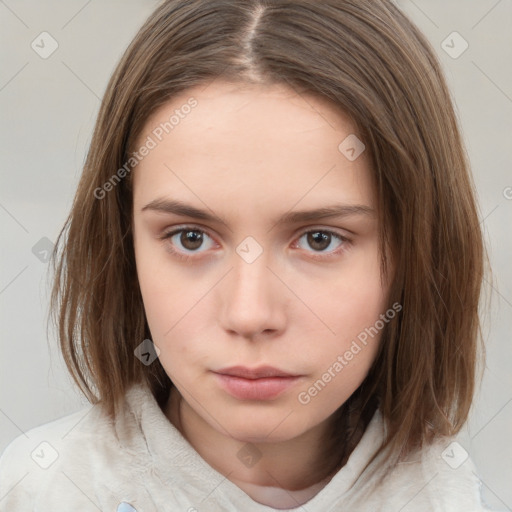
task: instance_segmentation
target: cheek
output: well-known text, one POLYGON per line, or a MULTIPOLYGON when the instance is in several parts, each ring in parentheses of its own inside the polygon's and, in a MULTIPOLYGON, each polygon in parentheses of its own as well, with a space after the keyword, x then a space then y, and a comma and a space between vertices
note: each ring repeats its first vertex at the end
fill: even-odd
POLYGON ((325 334, 321 343, 315 343, 303 348, 308 360, 317 361, 314 376, 310 383, 319 382, 311 391, 314 396, 319 395, 318 404, 337 396, 336 400, 348 393, 347 398, 363 381, 377 354, 383 329, 387 323, 381 319, 381 314, 389 321, 392 317, 386 318, 387 294, 387 283, 381 283, 380 266, 376 248, 358 252, 357 258, 347 271, 340 272, 331 282, 327 292, 321 297, 312 298, 315 310, 328 328, 324 329, 325 334), (323 392, 323 386, 331 391, 323 392))
POLYGON ((204 314, 201 313, 200 301, 202 296, 206 293, 207 287, 193 284, 185 271, 170 261, 165 249, 158 247, 152 242, 138 239, 135 246, 137 273, 146 316, 151 334, 151 339, 160 351, 159 358, 168 374, 182 375, 185 366, 183 362, 198 362, 202 356, 199 350, 205 344, 194 345, 194 340, 200 339, 196 331, 203 329, 204 314))
POLYGON ((349 398, 365 379, 373 363, 379 347, 382 330, 375 327, 383 310, 375 308, 376 313, 372 315, 365 313, 349 319, 345 322, 340 318, 337 325, 337 339, 323 345, 323 349, 319 351, 320 344, 315 344, 309 355, 310 360, 315 362, 315 370, 310 379, 301 388, 297 396, 297 400, 301 407, 306 405, 310 411, 313 409, 324 416, 331 414, 349 398))
POLYGON ((333 274, 331 279, 324 291, 323 298, 319 296, 312 298, 311 304, 318 309, 319 315, 322 315, 331 332, 331 337, 338 348, 342 348, 361 332, 374 325, 386 308, 388 287, 386 283, 381 283, 380 264, 377 248, 374 244, 355 253, 349 264, 338 272, 333 274))
POLYGON ((166 260, 166 252, 153 241, 147 239, 147 235, 143 234, 139 237, 134 237, 134 247, 138 280, 147 319, 155 343, 165 335, 177 320, 175 316, 177 307, 180 303, 179 296, 183 297, 183 290, 187 289, 180 285, 179 275, 173 276, 169 271, 173 269, 166 260))

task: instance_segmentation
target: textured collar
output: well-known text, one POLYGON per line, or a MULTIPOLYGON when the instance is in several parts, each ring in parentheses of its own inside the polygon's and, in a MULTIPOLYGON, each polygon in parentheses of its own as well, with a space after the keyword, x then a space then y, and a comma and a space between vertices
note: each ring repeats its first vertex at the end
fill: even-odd
MULTIPOLYGON (((258 504, 237 486, 208 464, 195 450, 167 418, 149 389, 141 384, 135 384, 126 392, 126 408, 116 419, 115 428, 120 442, 127 451, 140 454, 138 462, 148 467, 165 484, 186 488, 198 497, 215 493, 215 501, 223 503, 229 495, 228 501, 248 510, 267 511, 272 509, 264 505, 258 504)), ((306 504, 315 510, 326 510, 352 488, 367 462, 382 443, 385 433, 385 428, 380 410, 377 409, 360 441, 351 454, 345 466, 340 469, 323 489, 306 504)))

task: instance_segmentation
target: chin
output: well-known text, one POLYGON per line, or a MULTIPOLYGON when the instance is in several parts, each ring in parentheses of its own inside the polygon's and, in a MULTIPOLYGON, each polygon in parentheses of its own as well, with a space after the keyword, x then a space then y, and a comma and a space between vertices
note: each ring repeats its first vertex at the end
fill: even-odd
POLYGON ((276 443, 288 441, 300 435, 300 431, 296 433, 292 432, 281 432, 277 434, 268 429, 268 425, 260 429, 252 427, 244 429, 242 425, 239 429, 233 430, 231 427, 230 432, 232 438, 240 442, 245 443, 259 444, 264 443, 276 443))
MULTIPOLYGON (((230 436, 240 442, 249 443, 270 443, 287 441, 301 435, 307 430, 312 427, 302 423, 292 409, 284 407, 270 412, 261 410, 256 407, 249 411, 246 409, 237 414, 230 409, 224 409, 227 413, 219 423, 226 426, 230 436)), ((224 434, 226 433, 217 425, 211 425, 224 434)))

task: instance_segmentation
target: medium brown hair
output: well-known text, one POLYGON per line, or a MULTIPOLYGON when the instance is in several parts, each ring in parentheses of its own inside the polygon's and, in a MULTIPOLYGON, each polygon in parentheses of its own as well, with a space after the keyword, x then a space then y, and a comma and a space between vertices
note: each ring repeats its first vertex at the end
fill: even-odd
POLYGON ((416 27, 390 0, 167 0, 146 21, 126 51, 107 86, 71 212, 60 233, 52 257, 55 278, 51 301, 63 356, 74 379, 92 403, 100 403, 112 416, 131 383, 146 382, 159 402, 163 404, 172 385, 158 359, 147 367, 134 356, 134 349, 151 335, 145 316, 136 270, 132 234, 132 187, 131 172, 99 200, 94 194, 128 161, 146 120, 157 108, 187 88, 219 78, 238 83, 285 84, 297 91, 330 99, 353 120, 368 152, 377 195, 382 271, 387 272, 386 246, 392 249, 394 269, 388 304, 399 303, 404 309, 383 329, 379 352, 365 381, 336 413, 336 467, 342 466, 359 440, 378 403, 389 431, 385 444, 395 460, 439 436, 456 434, 467 420, 475 388, 480 332, 478 309, 483 269, 483 244, 467 157, 461 138, 450 94, 434 50, 416 27))

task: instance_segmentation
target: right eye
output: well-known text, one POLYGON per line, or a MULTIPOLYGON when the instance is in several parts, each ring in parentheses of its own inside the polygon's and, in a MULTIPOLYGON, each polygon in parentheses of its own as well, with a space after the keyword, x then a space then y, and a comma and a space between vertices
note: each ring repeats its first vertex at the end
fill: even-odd
POLYGON ((186 260, 191 258, 195 258, 194 253, 200 253, 206 251, 198 251, 199 248, 204 245, 205 237, 211 238, 204 230, 191 226, 181 226, 163 234, 161 239, 170 242, 168 245, 170 252, 186 260))

